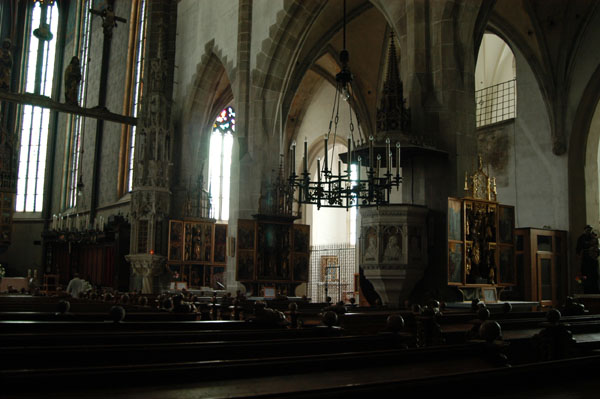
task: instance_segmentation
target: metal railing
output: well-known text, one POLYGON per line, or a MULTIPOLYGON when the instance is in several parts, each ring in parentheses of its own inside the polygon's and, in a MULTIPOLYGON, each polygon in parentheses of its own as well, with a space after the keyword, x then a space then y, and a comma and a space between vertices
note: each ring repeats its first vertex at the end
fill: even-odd
POLYGON ((476 126, 480 127, 496 123, 510 119, 516 118, 516 79, 508 81, 475 91, 476 111, 476 126))
POLYGON ((356 250, 354 245, 346 244, 333 244, 329 245, 311 246, 310 265, 310 271, 308 285, 308 295, 312 300, 312 302, 325 302, 328 295, 334 303, 341 300, 346 302, 353 294, 354 288, 355 258, 356 250))

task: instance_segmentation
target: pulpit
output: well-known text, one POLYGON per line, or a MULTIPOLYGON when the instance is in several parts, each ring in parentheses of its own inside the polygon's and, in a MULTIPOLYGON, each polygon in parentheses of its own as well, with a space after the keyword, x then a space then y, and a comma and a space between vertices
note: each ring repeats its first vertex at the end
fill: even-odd
POLYGON ((378 207, 366 207, 360 208, 361 223, 360 250, 360 264, 366 278, 370 281, 381 300, 382 305, 397 307, 402 304, 409 296, 414 287, 423 276, 428 263, 427 252, 427 222, 428 208, 424 206, 401 204, 378 207))

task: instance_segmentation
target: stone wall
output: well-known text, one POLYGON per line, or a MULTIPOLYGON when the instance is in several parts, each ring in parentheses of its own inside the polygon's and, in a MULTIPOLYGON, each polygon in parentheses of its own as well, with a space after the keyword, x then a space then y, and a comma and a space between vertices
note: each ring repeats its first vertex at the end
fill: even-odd
POLYGON ((538 84, 531 69, 519 51, 515 51, 517 70, 517 115, 516 119, 478 129, 478 149, 484 158, 484 162, 489 162, 491 167, 491 175, 497 177, 498 201, 516 207, 516 227, 531 227, 540 228, 547 226, 553 229, 569 230, 568 213, 568 198, 567 159, 566 155, 558 156, 553 154, 549 119, 538 84))
POLYGON ((183 0, 178 3, 177 10, 178 25, 177 30, 178 34, 176 48, 177 53, 176 60, 176 80, 177 84, 174 98, 177 106, 181 106, 187 89, 196 73, 196 68, 204 54, 204 47, 207 42, 214 40, 214 46, 222 50, 222 57, 235 64, 237 59, 238 4, 238 0, 209 1, 183 0))

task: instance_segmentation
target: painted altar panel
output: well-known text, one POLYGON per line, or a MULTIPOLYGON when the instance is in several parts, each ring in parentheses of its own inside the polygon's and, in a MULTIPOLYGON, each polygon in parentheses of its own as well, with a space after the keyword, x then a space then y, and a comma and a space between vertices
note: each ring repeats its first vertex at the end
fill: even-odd
POLYGON ((494 285, 505 286, 517 284, 516 278, 513 253, 514 207, 502 205, 492 201, 480 200, 468 198, 464 199, 448 198, 448 285, 469 286, 494 285))
POLYGON ((292 254, 293 275, 292 276, 293 280, 299 282, 307 282, 308 280, 309 269, 310 241, 310 225, 294 224, 293 227, 293 247, 294 251, 292 254))
POLYGON ((214 223, 206 222, 185 222, 185 244, 184 261, 200 262, 205 262, 210 263, 212 260, 213 236, 213 229, 214 223))
POLYGON ((227 234, 227 224, 215 224, 214 228, 215 232, 214 237, 214 263, 226 263, 226 256, 227 234))
MULTIPOLYGON (((171 283, 185 283, 185 287, 192 288, 210 287, 214 289, 223 288, 216 283, 224 284, 224 271, 227 253, 227 224, 216 224, 214 220, 169 220, 168 267, 171 273, 171 283)), ((184 286, 175 284, 174 287, 182 287, 184 286)))
POLYGON ((183 221, 171 220, 169 223, 169 250, 168 257, 169 261, 181 261, 183 258, 183 221))
POLYGON ((259 222, 257 232, 257 276, 259 280, 291 280, 291 270, 290 266, 291 256, 291 224, 270 222, 259 222))
POLYGON ((239 281, 252 281, 256 280, 255 270, 256 260, 256 252, 255 248, 256 238, 256 228, 257 224, 255 220, 238 219, 238 223, 236 261, 236 279, 239 281))
POLYGON ((449 251, 448 255, 449 259, 448 268, 448 280, 451 284, 455 283, 462 284, 464 280, 464 260, 463 256, 464 246, 462 243, 449 242, 449 251))

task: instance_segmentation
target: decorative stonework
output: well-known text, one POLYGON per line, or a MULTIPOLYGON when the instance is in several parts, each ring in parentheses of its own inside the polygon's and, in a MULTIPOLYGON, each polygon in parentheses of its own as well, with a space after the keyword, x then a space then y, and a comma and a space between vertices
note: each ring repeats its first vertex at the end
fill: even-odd
POLYGON ((169 12, 162 8, 160 2, 153 2, 149 14, 149 38, 155 38, 154 43, 156 50, 152 55, 153 48, 149 45, 146 53, 150 56, 145 71, 148 78, 142 97, 142 104, 138 123, 134 161, 134 173, 131 206, 132 229, 130 249, 131 253, 126 258, 131 263, 133 274, 141 276, 143 293, 152 293, 159 289, 152 284, 153 276, 161 274, 166 257, 167 246, 159 244, 163 241, 163 222, 168 219, 170 210, 169 170, 171 161, 171 138, 173 134, 173 126, 171 118, 172 94, 172 86, 167 79, 172 76, 173 60, 167 57, 169 26, 166 22, 170 17, 169 12))
POLYGON ((152 254, 141 254, 131 255, 132 254, 124 256, 131 265, 133 275, 140 276, 142 281, 142 293, 147 294, 155 292, 153 278, 161 274, 164 268, 164 265, 167 259, 166 257, 152 254))
POLYGON ((377 110, 377 124, 378 140, 381 141, 386 137, 388 132, 394 132, 399 131, 405 133, 409 132, 411 127, 410 110, 405 107, 405 101, 403 93, 403 84, 400 78, 400 74, 398 65, 393 33, 390 38, 390 46, 388 52, 388 63, 387 72, 379 108, 377 110))
POLYGON ((427 229, 426 218, 429 210, 424 206, 406 205, 391 205, 386 207, 372 208, 361 208, 360 264, 365 276, 373 285, 384 305, 396 307, 409 296, 416 283, 423 277, 424 271, 428 264, 427 253, 427 229))

